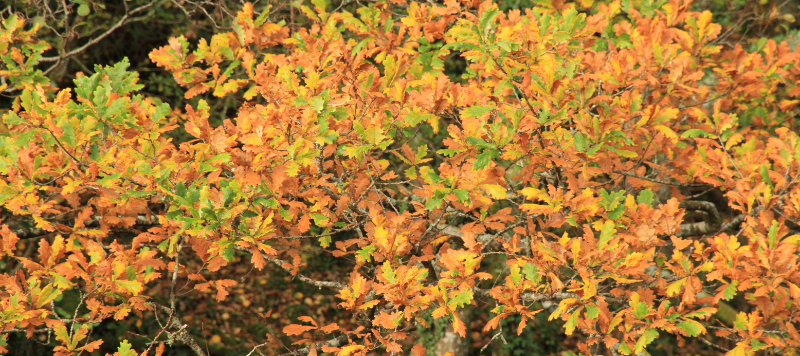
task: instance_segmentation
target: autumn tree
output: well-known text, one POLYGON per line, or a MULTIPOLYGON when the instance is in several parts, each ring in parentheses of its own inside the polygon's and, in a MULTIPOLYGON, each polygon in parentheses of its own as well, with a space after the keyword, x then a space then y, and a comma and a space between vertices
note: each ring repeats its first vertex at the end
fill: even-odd
POLYGON ((150 60, 171 74, 193 104, 177 108, 139 93, 138 75, 127 60, 76 75, 73 88, 57 89, 38 65, 51 45, 37 37, 40 23, 27 23, 16 13, 5 18, 0 33, 1 91, 14 95, 0 137, 0 259, 0 351, 9 351, 8 334, 51 335, 56 354, 71 355, 111 347, 121 355, 159 353, 183 343, 199 356, 209 351, 184 301, 192 293, 209 293, 224 305, 238 286, 272 268, 288 271, 290 282, 333 292, 343 317, 334 322, 311 312, 281 326, 283 335, 262 332, 251 353, 305 355, 427 354, 468 353, 468 331, 484 348, 521 332, 542 313, 575 341, 570 354, 645 354, 658 338, 701 344, 722 355, 796 355, 800 346, 800 254, 800 143, 798 117, 800 98, 800 48, 766 39, 749 48, 720 44, 721 29, 709 11, 692 12, 691 1, 671 0, 636 7, 625 1, 559 3, 503 12, 493 1, 449 0, 436 4, 397 0, 372 2, 353 11, 318 0, 295 6, 312 23, 300 29, 270 21, 270 9, 245 4, 231 22, 231 29, 192 42, 181 35, 149 53, 150 60), (139 350, 123 339, 107 346, 91 332, 102 323, 148 319, 158 327, 139 350), (413 331, 433 319, 451 325, 436 345, 421 345, 413 331), (236 102, 237 110, 218 124, 208 121, 215 113, 207 101, 222 98, 236 102), (461 77, 446 74, 445 61, 455 58, 467 63, 461 77), (321 259, 345 268, 347 273, 307 269, 321 259), (62 296, 79 296, 65 317, 62 296), (472 318, 477 308, 492 310, 489 319, 472 318), (172 134, 182 128, 192 139, 179 143, 172 134), (520 320, 513 328, 502 328, 504 318, 520 320))

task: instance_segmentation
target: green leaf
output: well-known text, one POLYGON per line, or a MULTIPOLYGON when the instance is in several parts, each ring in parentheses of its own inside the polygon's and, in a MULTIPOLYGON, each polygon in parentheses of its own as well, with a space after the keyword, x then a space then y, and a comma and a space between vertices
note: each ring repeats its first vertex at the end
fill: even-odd
POLYGON ((581 133, 580 132, 576 132, 574 136, 574 140, 573 143, 575 147, 575 149, 579 151, 580 152, 585 152, 587 147, 588 141, 587 137, 581 133))
POLYGON ((86 4, 82 4, 78 7, 77 12, 77 14, 80 16, 85 16, 89 15, 90 11, 90 7, 86 4))
POLYGON ((221 153, 219 154, 214 156, 206 162, 209 163, 226 163, 230 162, 231 158, 231 157, 230 153, 221 153))
POLYGON ((321 214, 315 213, 310 213, 311 218, 315 221, 314 222, 317 226, 321 226, 324 222, 329 221, 329 218, 321 214))
POLYGON ((448 157, 452 157, 457 154, 463 152, 467 150, 465 149, 439 149, 441 150, 437 150, 437 153, 448 157))
POLYGON ((49 284, 40 291, 38 296, 38 300, 36 304, 36 308, 39 308, 43 306, 58 297, 62 293, 61 290, 57 289, 51 284, 49 284))
POLYGON ((421 123, 429 120, 435 116, 428 113, 420 113, 412 111, 405 116, 404 121, 408 126, 415 126, 421 123))
MULTIPOLYGON (((368 37, 359 42, 356 46, 354 46, 351 52, 351 55, 354 56, 361 51, 364 46, 375 38, 371 37, 368 37)), ((300 1, 301 4, 303 0, 298 0, 294 2, 300 1)))
POLYGON ((653 341, 658 337, 658 331, 655 329, 649 329, 644 332, 635 345, 634 350, 635 353, 640 353, 644 351, 645 347, 653 341))
POLYGON ((670 314, 666 316, 665 315, 665 319, 670 320, 674 320, 682 316, 683 315, 679 314, 675 313, 676 314, 670 314))
POLYGON ((636 199, 637 203, 643 203, 649 206, 651 206, 654 200, 654 193, 650 189, 647 189, 640 191, 636 199))
POLYGON ((627 158, 634 158, 638 157, 638 154, 634 152, 626 150, 624 150, 614 149, 614 150, 619 156, 627 158))
POLYGON ((627 207, 623 204, 621 204, 617 203, 615 208, 609 211, 607 211, 607 216, 609 219, 616 220, 622 217, 627 207))
POLYGON ((498 15, 499 11, 497 7, 492 7, 484 12, 481 16, 479 23, 479 29, 482 33, 484 37, 487 37, 491 31, 493 22, 498 15))
MULTIPOLYGON (((265 9, 261 11, 263 12, 254 20, 254 25, 258 27, 265 23, 268 18, 268 16, 270 12, 272 6, 271 5, 267 5, 265 9)), ((299 5, 295 6, 293 2, 292 4, 293 7, 299 7, 299 5)))
POLYGON ((120 356, 137 356, 137 353, 131 349, 131 345, 127 340, 123 340, 118 349, 118 352, 120 356))
POLYGON ((761 37, 758 41, 756 45, 756 49, 757 51, 761 51, 764 47, 768 41, 768 38, 766 37, 761 37))
POLYGON ((440 207, 442 203, 442 199, 438 198, 430 198, 427 202, 425 206, 427 210, 432 211, 440 207))
POLYGON ((598 317, 600 310, 599 308, 594 305, 588 304, 586 306, 586 314, 589 319, 594 319, 598 317))
POLYGON ((621 342, 619 348, 619 352, 624 355, 630 355, 632 352, 628 346, 627 343, 623 342, 621 342))
POLYGON ((415 154, 415 162, 419 162, 423 160, 427 155, 427 145, 419 145, 421 146, 417 147, 417 151, 415 154))
POLYGON ((471 289, 466 289, 452 298, 447 302, 448 309, 454 310, 458 307, 461 307, 465 305, 470 303, 473 299, 473 293, 471 289))
POLYGON ((604 224, 602 228, 598 242, 598 248, 601 250, 605 248, 610 240, 613 238, 613 235, 616 231, 614 224, 611 220, 607 220, 604 224))
POLYGON ((466 190, 461 189, 457 189, 453 191, 459 201, 461 202, 465 202, 469 201, 469 192, 466 190))
POLYGON ((733 298, 737 293, 737 289, 738 281, 734 281, 733 283, 728 285, 723 291, 723 296, 725 300, 729 300, 733 298))
POLYGON ((768 232, 768 236, 769 248, 774 248, 775 246, 776 241, 777 237, 778 223, 777 221, 773 220, 770 228, 768 232))
POLYGON ((298 106, 302 106, 309 105, 307 101, 304 98, 300 97, 296 97, 293 101, 293 105, 298 106))
POLYGON ((383 130, 379 127, 376 126, 365 129, 364 134, 364 140, 368 143, 372 145, 379 145, 383 140, 387 136, 383 135, 383 130))
POLYGON ((767 183, 771 189, 775 189, 773 183, 770 178, 768 172, 766 165, 762 164, 760 168, 760 174, 763 180, 763 181, 767 183))
POLYGON ((234 244, 229 242, 228 243, 226 247, 220 255, 222 257, 227 261, 230 262, 235 258, 234 249, 234 244))
POLYGON ((481 116, 494 110, 496 106, 492 105, 487 106, 478 106, 470 107, 465 109, 461 112, 461 116, 465 118, 477 118, 481 116))
POLYGON ((583 308, 584 307, 579 307, 571 314, 564 326, 566 331, 565 330, 566 335, 571 335, 574 331, 577 326, 577 323, 579 315, 583 308))
MULTIPOLYGON (((230 77, 233 72, 235 69, 240 63, 240 61, 236 60, 232 62, 231 63, 226 69, 221 76, 230 77)), ((242 33, 242 39, 244 35, 242 33)))
POLYGON ((701 308, 693 312, 684 315, 685 318, 704 318, 709 316, 717 312, 717 308, 709 307, 704 307, 706 308, 701 308))
POLYGON ((522 275, 520 274, 520 270, 519 266, 515 265, 511 267, 509 277, 515 285, 519 285, 522 278, 522 275))
POLYGON ((487 150, 477 155, 475 160, 473 163, 473 169, 476 170, 480 170, 487 166, 493 155, 491 150, 487 150))
POLYGON ((22 124, 26 123, 26 121, 15 113, 11 111, 8 111, 6 115, 3 117, 3 121, 8 125, 15 125, 22 124))
POLYGON ((529 263, 525 263, 527 264, 523 267, 523 272, 527 280, 531 281, 537 284, 539 284, 541 280, 541 276, 538 272, 537 267, 533 264, 529 263))
POLYGON ((309 103, 309 106, 317 112, 319 113, 323 110, 325 103, 325 99, 319 96, 314 96, 309 103))
POLYGON ((688 336, 695 337, 699 335, 704 334, 706 330, 703 325, 696 321, 692 320, 686 320, 676 325, 676 327, 685 332, 688 336))
POLYGON ((103 178, 96 180, 96 183, 101 186, 107 188, 120 177, 121 173, 117 173, 110 175, 106 176, 103 178))
POLYGON ((321 236, 319 239, 320 246, 324 248, 328 248, 330 245, 332 239, 330 235, 326 236, 321 236))
POLYGON ((373 254, 375 250, 375 246, 373 245, 369 245, 362 248, 356 253, 357 257, 357 261, 362 262, 367 262, 371 260, 372 254, 373 254))
POLYGON ((465 139, 468 144, 473 146, 479 149, 493 149, 497 147, 493 144, 488 142, 480 138, 474 137, 468 137, 465 139))
POLYGON ((686 131, 680 136, 683 138, 692 138, 701 136, 706 137, 710 135, 709 133, 703 130, 697 129, 690 129, 686 131))
POLYGON ((640 301, 635 305, 633 309, 633 313, 638 319, 642 319, 646 317, 650 310, 650 308, 647 304, 640 301))
POLYGON ((53 278, 53 282, 52 282, 55 287, 61 289, 67 289, 71 287, 70 281, 67 278, 60 274, 56 274, 53 278))
POLYGON ((396 277, 396 273, 392 270, 391 265, 389 261, 385 261, 382 267, 382 272, 383 270, 382 276, 388 281, 393 284, 397 282, 396 277))
POLYGON ((68 343, 70 342, 70 337, 65 325, 64 324, 60 324, 55 326, 54 330, 57 341, 58 340, 68 343))
POLYGON ((404 171, 404 175, 410 179, 417 179, 418 176, 417 175, 415 167, 410 167, 404 171))

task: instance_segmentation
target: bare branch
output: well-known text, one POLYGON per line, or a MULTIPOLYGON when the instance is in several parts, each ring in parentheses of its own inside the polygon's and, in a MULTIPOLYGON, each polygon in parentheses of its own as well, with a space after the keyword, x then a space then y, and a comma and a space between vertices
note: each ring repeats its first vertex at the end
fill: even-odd
POLYGON ((39 60, 40 63, 51 62, 56 62, 81 53, 93 45, 97 43, 121 27, 126 23, 130 16, 147 9, 156 4, 160 0, 154 0, 148 4, 140 6, 125 14, 119 21, 106 31, 100 35, 92 39, 82 46, 71 51, 58 56, 48 57, 44 57, 39 60))
POLYGON ((687 187, 694 187, 709 186, 705 183, 686 183, 674 182, 666 180, 655 178, 651 178, 624 171, 614 170, 613 173, 615 173, 634 178, 653 182, 666 185, 682 186, 687 187))
MULTIPOLYGON (((304 282, 311 284, 320 288, 324 287, 339 290, 347 288, 347 286, 343 284, 338 282, 326 281, 320 281, 312 279, 301 274, 297 273, 294 276, 304 282)), ((265 254, 261 253, 261 256, 266 260, 285 270, 290 271, 291 270, 283 266, 286 262, 277 258, 272 257, 265 254)), ((249 250, 239 246, 235 246, 236 250, 252 254, 253 252, 249 250)))
MULTIPOLYGON (((557 292, 552 294, 542 293, 527 293, 520 295, 520 299, 530 302, 553 301, 558 301, 571 298, 579 299, 583 298, 579 295, 574 293, 564 292, 557 292)), ((472 289, 474 293, 486 298, 493 298, 489 290, 476 287, 472 289)), ((601 297, 608 301, 616 303, 624 303, 628 300, 624 298, 607 295, 601 295, 601 297)))

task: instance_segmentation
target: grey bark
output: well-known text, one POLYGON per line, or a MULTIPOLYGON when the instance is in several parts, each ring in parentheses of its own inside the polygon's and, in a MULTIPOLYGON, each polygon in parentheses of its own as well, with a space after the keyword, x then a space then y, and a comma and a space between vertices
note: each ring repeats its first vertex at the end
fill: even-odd
POLYGON ((462 338, 459 334, 455 333, 451 324, 447 326, 441 338, 435 343, 435 355, 443 355, 448 352, 452 352, 456 356, 468 355, 469 351, 469 326, 473 316, 474 306, 467 305, 458 312, 458 315, 461 320, 467 327, 467 336, 462 338))

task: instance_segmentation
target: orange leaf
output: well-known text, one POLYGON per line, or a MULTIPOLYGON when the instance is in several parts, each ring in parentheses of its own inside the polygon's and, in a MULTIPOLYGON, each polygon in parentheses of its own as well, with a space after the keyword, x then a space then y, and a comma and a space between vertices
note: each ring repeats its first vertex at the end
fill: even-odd
POLYGON ((225 279, 223 280, 219 280, 215 281, 217 292, 215 298, 217 301, 221 301, 225 300, 228 294, 226 288, 233 286, 237 284, 237 282, 229 279, 225 279))
POLYGON ((338 324, 334 323, 332 323, 322 328, 320 328, 321 331, 325 333, 330 333, 340 328, 338 324))
POLYGON ((682 250, 692 244, 693 240, 683 239, 677 237, 673 235, 670 238, 676 250, 682 250))
POLYGON ((289 324, 291 325, 285 327, 283 330, 284 333, 290 336, 295 335, 299 335, 307 331, 312 330, 317 328, 313 326, 302 325, 296 324, 289 324))
POLYGON ((403 313, 402 311, 398 311, 394 313, 390 314, 384 311, 380 311, 382 312, 374 318, 374 323, 384 328, 389 329, 394 329, 398 326, 396 322, 398 319, 402 318, 403 313))
POLYGON ((308 322, 314 325, 314 327, 318 327, 318 325, 316 321, 312 318, 308 316, 301 316, 297 318, 299 319, 299 320, 308 322))
POLYGON ((424 356, 426 352, 426 348, 424 346, 417 344, 411 349, 411 356, 424 356))

